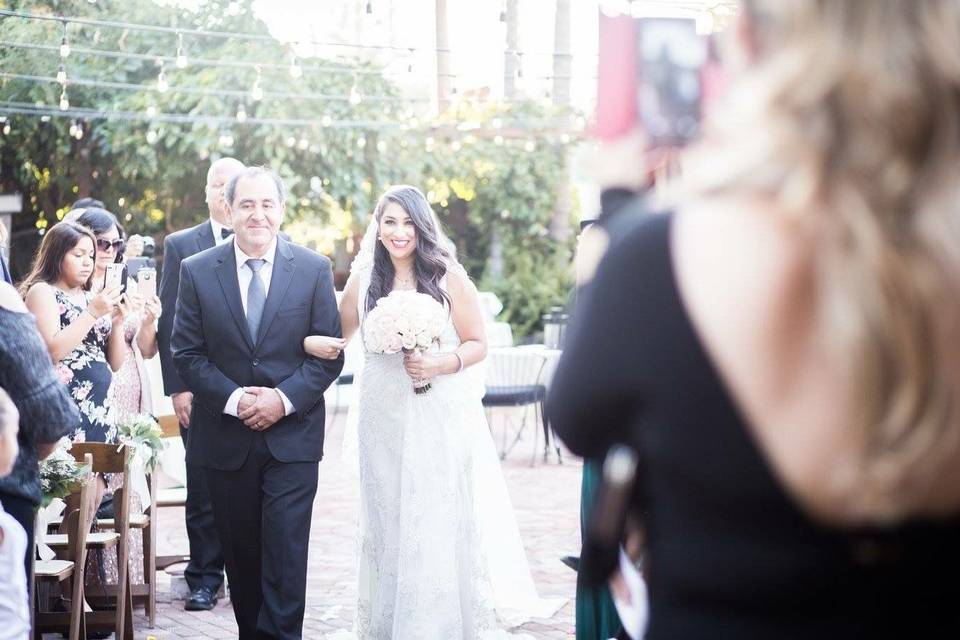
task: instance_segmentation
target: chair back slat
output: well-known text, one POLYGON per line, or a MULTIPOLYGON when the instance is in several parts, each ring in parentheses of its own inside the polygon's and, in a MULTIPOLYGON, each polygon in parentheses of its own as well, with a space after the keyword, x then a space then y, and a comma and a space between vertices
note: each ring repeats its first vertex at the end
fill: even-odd
POLYGON ((172 415, 163 415, 158 417, 158 422, 162 432, 162 437, 165 438, 180 437, 180 425, 179 420, 176 415, 170 414, 172 415))
POLYGON ((93 463, 92 472, 97 473, 122 473, 126 471, 127 465, 127 448, 120 449, 118 444, 86 442, 82 443, 73 443, 71 447, 70 452, 78 462, 87 454, 92 455, 93 463))

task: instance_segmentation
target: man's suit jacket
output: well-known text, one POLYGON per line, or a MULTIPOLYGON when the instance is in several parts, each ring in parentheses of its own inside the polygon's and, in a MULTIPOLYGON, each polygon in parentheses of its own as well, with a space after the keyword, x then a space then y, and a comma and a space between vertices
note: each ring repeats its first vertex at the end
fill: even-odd
POLYGON ((343 354, 335 361, 306 356, 302 343, 307 335, 341 336, 330 260, 314 252, 278 238, 272 276, 257 338, 251 339, 241 299, 233 240, 182 261, 179 293, 171 340, 174 363, 182 381, 194 395, 186 462, 221 470, 237 470, 246 459, 253 433, 240 419, 222 413, 228 399, 238 386, 261 386, 281 389, 296 409, 263 433, 272 456, 281 462, 316 462, 322 458, 325 416, 323 392, 338 377, 343 365, 343 354))
POLYGON ((175 232, 165 237, 163 259, 159 291, 163 312, 159 320, 157 335, 165 396, 189 390, 177 372, 173 362, 170 342, 173 326, 178 293, 181 261, 188 257, 215 246, 211 222, 208 220, 193 227, 175 232))

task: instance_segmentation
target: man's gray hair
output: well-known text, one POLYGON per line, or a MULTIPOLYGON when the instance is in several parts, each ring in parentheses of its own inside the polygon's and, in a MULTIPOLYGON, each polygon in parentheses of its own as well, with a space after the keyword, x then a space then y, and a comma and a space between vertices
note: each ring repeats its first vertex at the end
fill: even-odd
POLYGON ((238 181, 243 178, 252 178, 262 176, 268 176, 273 180, 276 186, 279 197, 279 205, 285 203, 285 187, 283 182, 277 173, 266 167, 246 167, 231 178, 227 184, 225 190, 226 199, 229 206, 233 206, 238 181))

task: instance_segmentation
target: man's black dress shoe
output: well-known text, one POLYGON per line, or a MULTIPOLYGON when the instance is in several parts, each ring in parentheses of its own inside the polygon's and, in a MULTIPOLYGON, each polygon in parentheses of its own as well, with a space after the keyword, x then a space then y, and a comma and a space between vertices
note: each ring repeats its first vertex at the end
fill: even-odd
POLYGON ((216 604, 218 599, 215 591, 209 587, 205 586, 201 586, 192 591, 190 596, 187 600, 184 608, 188 611, 204 611, 213 609, 216 604))
POLYGON ((561 558, 561 562, 565 565, 575 571, 579 571, 580 560, 579 556, 565 556, 561 558))

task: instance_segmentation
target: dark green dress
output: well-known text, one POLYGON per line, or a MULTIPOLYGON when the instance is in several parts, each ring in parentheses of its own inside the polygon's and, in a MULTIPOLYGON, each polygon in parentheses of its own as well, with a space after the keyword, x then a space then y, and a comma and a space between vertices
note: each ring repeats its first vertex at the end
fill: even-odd
MULTIPOLYGON (((584 585, 578 574, 576 597, 576 640, 608 640, 615 637, 621 631, 621 624, 608 587, 595 588, 584 585)), ((594 460, 584 460, 581 491, 581 535, 584 535, 587 520, 592 509, 595 492, 601 481, 601 462, 594 460)))

